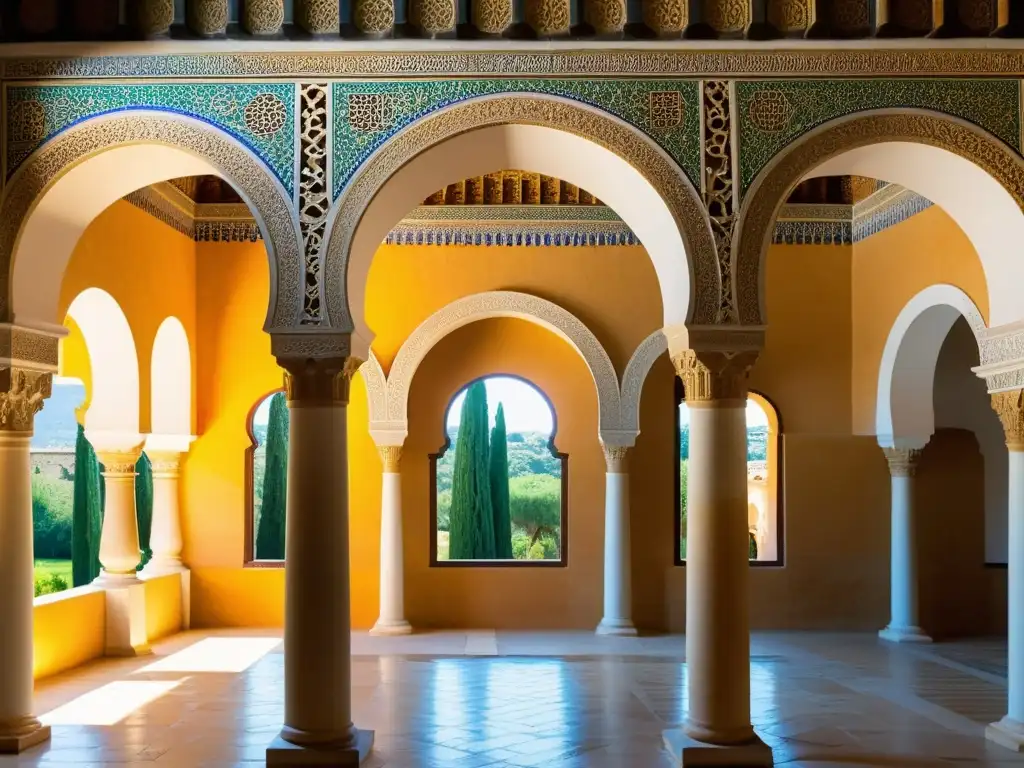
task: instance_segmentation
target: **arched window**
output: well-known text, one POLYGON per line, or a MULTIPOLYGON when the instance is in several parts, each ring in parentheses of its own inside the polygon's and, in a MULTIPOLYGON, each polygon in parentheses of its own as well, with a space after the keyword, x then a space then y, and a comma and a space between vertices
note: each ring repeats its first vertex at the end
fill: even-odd
MULTIPOLYGON (((779 497, 780 479, 779 422, 776 410, 764 396, 754 392, 749 392, 746 411, 747 446, 748 532, 751 565, 783 565, 782 515, 779 497)), ((681 382, 677 378, 677 454, 679 462, 677 481, 678 514, 675 515, 677 536, 676 565, 683 565, 686 560, 686 540, 687 468, 689 456, 689 410, 684 400, 681 382)))
POLYGON ((281 566, 285 558, 285 515, 287 492, 287 478, 289 415, 284 391, 276 391, 261 399, 250 411, 248 425, 251 444, 246 453, 246 474, 247 516, 245 550, 245 564, 252 566, 281 566))
POLYGON ((454 396, 445 414, 445 442, 438 454, 431 455, 431 515, 434 534, 430 555, 432 565, 525 565, 556 566, 567 563, 567 456, 554 449, 555 414, 547 398, 534 385, 518 377, 495 374, 469 383, 454 396))

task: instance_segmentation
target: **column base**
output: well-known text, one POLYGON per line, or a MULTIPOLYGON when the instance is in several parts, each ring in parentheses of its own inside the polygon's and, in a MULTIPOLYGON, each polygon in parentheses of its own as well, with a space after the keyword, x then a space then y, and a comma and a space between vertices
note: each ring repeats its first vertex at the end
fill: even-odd
POLYGON ((266 764, 268 768, 299 768, 303 766, 337 766, 341 768, 357 768, 368 756, 372 750, 374 739, 374 731, 360 729, 356 731, 356 738, 352 744, 342 747, 326 745, 318 748, 297 745, 285 740, 280 736, 276 737, 267 749, 266 756, 266 764))
POLYGON ((987 739, 1015 752, 1024 752, 1024 723, 1012 719, 1006 716, 999 721, 991 724, 986 727, 985 735, 987 739))
POLYGON ((732 768, 771 768, 775 765, 771 748, 755 736, 753 741, 735 745, 717 745, 699 741, 689 737, 681 728, 663 731, 663 742, 672 759, 673 763, 684 767, 725 766, 732 768))
POLYGON ((145 583, 134 576, 122 577, 102 575, 94 581, 95 585, 104 588, 106 605, 106 625, 105 656, 130 657, 152 654, 148 641, 146 621, 145 583))
POLYGON ((51 726, 41 724, 34 718, 30 718, 31 723, 18 729, 13 733, 5 733, 0 729, 0 754, 18 754, 50 740, 51 736, 51 726))
POLYGON ((636 637, 638 633, 631 620, 625 619, 610 619, 604 618, 599 624, 594 633, 600 636, 636 637))
POLYGON ((926 634, 920 627, 893 627, 889 626, 884 629, 879 631, 879 637, 883 640, 895 643, 909 643, 926 644, 932 642, 932 638, 926 634))
POLYGON ((412 627, 406 620, 394 621, 388 621, 378 620, 373 627, 369 630, 369 634, 375 636, 394 636, 407 635, 412 633, 412 627))

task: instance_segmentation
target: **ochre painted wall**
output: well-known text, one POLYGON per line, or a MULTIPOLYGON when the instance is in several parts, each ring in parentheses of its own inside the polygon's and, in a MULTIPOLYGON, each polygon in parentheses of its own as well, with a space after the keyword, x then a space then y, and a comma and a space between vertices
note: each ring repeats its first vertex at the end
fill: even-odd
POLYGON ((144 580, 144 590, 146 606, 146 624, 148 640, 152 642, 180 631, 182 626, 182 585, 181 576, 176 573, 144 580))
POLYGON ((966 235, 940 207, 933 206, 905 221, 857 243, 852 268, 852 416, 854 434, 874 435, 879 364, 892 325, 906 304, 919 292, 930 285, 943 283, 957 286, 970 297, 986 319, 988 315, 988 300, 985 279, 980 260, 966 235))
MULTIPOLYGON (((92 222, 80 239, 69 261, 61 287, 60 311, 64 312, 78 294, 90 287, 103 288, 118 302, 132 329, 139 363, 140 397, 140 430, 147 433, 150 423, 150 386, 153 342, 160 324, 170 315, 180 320, 192 345, 193 369, 195 365, 196 316, 195 311, 196 279, 196 249, 193 241, 127 202, 119 201, 105 211, 92 222)), ((63 374, 84 379, 89 392, 89 374, 78 366, 81 356, 74 353, 80 343, 64 341, 66 358, 63 374)))
POLYGON ((104 592, 97 588, 86 586, 62 593, 36 598, 33 614, 33 672, 36 680, 77 666, 103 655, 105 642, 106 603, 104 592))

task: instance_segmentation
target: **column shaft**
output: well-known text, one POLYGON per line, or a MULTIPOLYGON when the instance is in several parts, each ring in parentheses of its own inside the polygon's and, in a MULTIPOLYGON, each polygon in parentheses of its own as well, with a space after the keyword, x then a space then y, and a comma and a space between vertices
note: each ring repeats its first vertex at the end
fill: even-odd
POLYGON ((164 454, 155 452, 150 455, 152 463, 153 491, 153 517, 151 535, 152 558, 144 570, 148 573, 174 572, 182 569, 181 549, 183 545, 180 515, 180 454, 164 454))
POLYGON ((372 732, 357 731, 351 719, 351 655, 347 438, 348 379, 354 370, 342 360, 280 361, 290 372, 286 378, 290 421, 286 524, 285 613, 285 709, 283 730, 267 751, 268 766, 304 765, 329 759, 331 764, 356 765, 372 746, 372 732))
POLYGON ((40 724, 33 714, 33 624, 34 572, 30 445, 35 413, 42 408, 44 398, 50 395, 51 375, 0 367, 0 753, 18 753, 50 738, 50 728, 40 724))
POLYGON ((603 617, 597 629, 597 634, 608 635, 633 636, 637 634, 631 616, 631 556, 629 486, 627 456, 628 448, 604 446, 607 467, 606 478, 604 548, 604 610, 603 617))
POLYGON ((99 580, 105 582, 116 580, 137 580, 136 568, 141 559, 136 508, 135 485, 135 463, 141 453, 141 445, 130 451, 119 451, 97 450, 98 458, 104 466, 105 498, 99 555, 102 571, 99 580))
POLYGON ((914 491, 914 472, 921 451, 916 449, 884 448, 891 475, 891 545, 890 602, 891 606, 890 623, 879 634, 881 638, 894 642, 931 642, 919 625, 918 600, 918 567, 914 491))
POLYGON ((380 560, 380 606, 379 617, 370 634, 381 635, 409 634, 411 628, 404 615, 404 556, 400 462, 401 446, 380 446, 379 450, 383 461, 380 560))

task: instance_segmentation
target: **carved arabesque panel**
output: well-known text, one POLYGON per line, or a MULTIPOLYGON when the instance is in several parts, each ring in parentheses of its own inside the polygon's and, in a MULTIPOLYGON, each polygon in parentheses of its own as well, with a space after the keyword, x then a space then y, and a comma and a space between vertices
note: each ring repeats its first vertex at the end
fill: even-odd
POLYGON ((253 35, 273 35, 279 33, 283 24, 284 14, 283 0, 244 0, 243 11, 243 25, 246 31, 253 35))
POLYGON ((689 0, 642 0, 642 13, 644 24, 659 36, 669 37, 680 35, 689 22, 689 0))
POLYGON ((167 35, 174 20, 174 0, 140 0, 133 4, 132 22, 139 36, 145 38, 158 37, 167 35))
POLYGON ((703 20, 719 34, 731 35, 742 33, 750 22, 750 0, 703 0, 703 20))
POLYGON ((455 0, 410 0, 410 21, 424 33, 428 35, 436 35, 454 31, 456 24, 456 9, 455 0))
POLYGON ((973 34, 987 34, 994 30, 996 21, 995 4, 996 0, 958 0, 957 7, 960 22, 973 34))
POLYGON ((584 0, 584 13, 586 22, 592 26, 598 35, 608 35, 623 32, 626 20, 626 7, 625 0, 584 0))
POLYGON ((323 241, 330 204, 326 166, 327 150, 327 84, 304 84, 301 88, 301 135, 300 139, 301 169, 299 184, 299 222, 303 240, 305 263, 305 288, 302 320, 304 324, 321 324, 320 269, 323 241))
POLYGON ((731 131, 731 107, 728 81, 704 81, 703 88, 704 129, 704 199, 714 235, 718 259, 721 287, 719 322, 735 322, 736 310, 732 294, 732 243, 734 223, 734 170, 731 131))
POLYGON ((640 430, 639 419, 640 401, 645 380, 655 361, 669 350, 664 332, 659 329, 645 338, 634 352, 628 363, 623 376, 620 397, 621 418, 620 425, 623 430, 635 430, 638 435, 640 430))
POLYGON ((187 19, 188 27, 194 34, 207 37, 225 34, 228 22, 228 5, 227 0, 187 0, 187 19))
POLYGON ((842 34, 859 34, 867 32, 869 28, 870 20, 868 5, 869 0, 835 0, 831 4, 831 13, 830 20, 833 31, 842 34))
POLYGON ((488 35, 501 35, 512 24, 513 8, 512 0, 472 0, 471 7, 472 21, 474 26, 482 33, 488 35))
POLYGON ((525 0, 525 13, 527 22, 538 36, 545 37, 558 36, 568 34, 570 27, 570 11, 569 0, 525 0))
POLYGON ((768 20, 774 27, 785 34, 793 34, 806 31, 810 24, 810 10, 808 4, 815 0, 769 0, 768 11, 768 20))
POLYGON ((392 31, 395 23, 395 12, 393 0, 355 0, 353 7, 354 21, 356 27, 361 33, 374 36, 384 35, 392 31))
POLYGON ((339 7, 338 0, 296 0, 295 11, 296 24, 309 33, 315 35, 325 35, 338 33, 340 28, 339 7))

